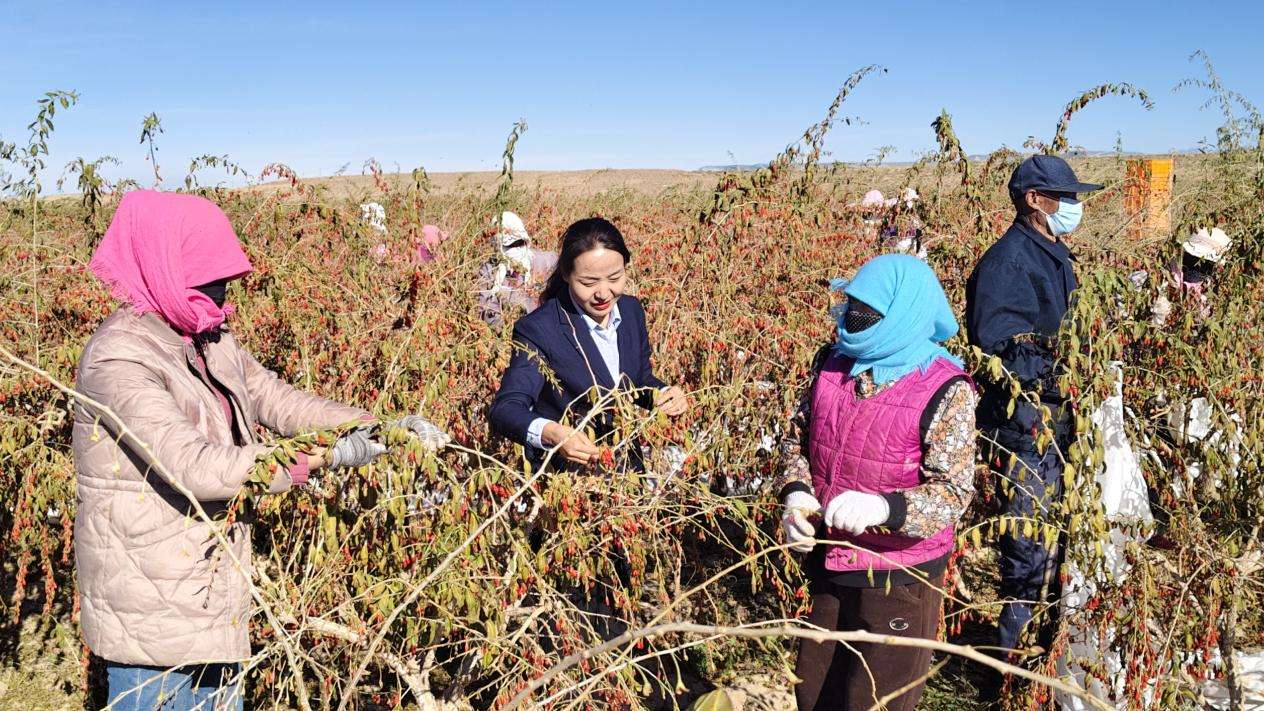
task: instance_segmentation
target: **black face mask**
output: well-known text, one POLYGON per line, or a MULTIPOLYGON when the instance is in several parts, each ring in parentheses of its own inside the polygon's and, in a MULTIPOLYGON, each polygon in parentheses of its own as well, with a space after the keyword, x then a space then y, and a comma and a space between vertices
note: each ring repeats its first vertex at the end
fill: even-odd
POLYGON ((228 279, 221 279, 209 283, 193 287, 195 289, 211 299, 218 308, 222 308, 225 302, 228 279))
POLYGON ((849 333, 859 333, 872 327, 882 320, 883 316, 875 310, 862 302, 854 300, 849 300, 844 316, 844 328, 849 333))
POLYGON ((1182 252, 1182 280, 1188 283, 1199 284, 1207 282, 1211 277, 1216 264, 1209 261, 1195 257, 1186 252, 1182 252))

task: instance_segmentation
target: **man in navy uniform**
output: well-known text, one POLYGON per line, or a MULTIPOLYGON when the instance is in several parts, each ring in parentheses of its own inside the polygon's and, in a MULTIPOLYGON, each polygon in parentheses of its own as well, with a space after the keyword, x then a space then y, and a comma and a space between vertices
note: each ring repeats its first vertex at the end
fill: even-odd
MULTIPOLYGON (((998 357, 1006 370, 1022 384, 1024 394, 1009 412, 1011 396, 1007 378, 984 383, 977 419, 992 464, 1003 481, 999 497, 1008 516, 1038 518, 1062 497, 1062 465, 1071 429, 1057 381, 1058 370, 1053 345, 1078 283, 1073 270, 1074 257, 1063 239, 1078 228, 1083 210, 1078 194, 1099 190, 1103 185, 1080 182, 1068 162, 1056 156, 1038 155, 1027 158, 1015 169, 1007 186, 1017 214, 1011 227, 984 254, 967 283, 966 319, 969 340, 986 354, 998 357), (1054 431, 1054 445, 1038 447, 1036 436, 1047 427, 1054 431), (1027 397, 1036 398, 1052 413, 1052 421, 1042 421, 1041 409, 1027 397)), ((1021 526, 1001 537, 1001 595, 1006 600, 999 621, 999 647, 1018 649, 1021 632, 1032 617, 1034 605, 1055 601, 1058 590, 1057 556, 1043 545, 1039 527, 1032 536, 1023 536, 1021 526)), ((1037 640, 1047 650, 1050 639, 1037 640)))

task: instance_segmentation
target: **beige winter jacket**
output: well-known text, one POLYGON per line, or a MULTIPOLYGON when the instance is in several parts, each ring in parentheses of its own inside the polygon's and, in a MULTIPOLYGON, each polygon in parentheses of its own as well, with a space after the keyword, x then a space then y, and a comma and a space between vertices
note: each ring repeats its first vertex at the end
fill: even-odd
MULTIPOLYGON (((238 570, 177 488, 169 484, 154 462, 165 468, 214 518, 241 488, 258 456, 270 449, 255 438, 256 423, 286 436, 366 418, 364 410, 340 405, 293 388, 257 362, 226 332, 205 348, 208 373, 229 390, 245 445, 236 447, 222 404, 197 372, 195 351, 155 313, 139 316, 128 306, 110 315, 90 339, 79 362, 76 390, 113 410, 141 442, 129 440, 106 417, 82 405, 76 408, 73 435, 78 505, 74 530, 82 631, 88 647, 101 658, 118 663, 171 666, 200 662, 235 662, 250 657, 248 625, 253 605, 247 586, 251 546, 249 525, 238 522, 226 530, 234 553, 247 569, 238 570)), ((271 484, 273 494, 290 488, 289 475, 281 471, 271 484)))

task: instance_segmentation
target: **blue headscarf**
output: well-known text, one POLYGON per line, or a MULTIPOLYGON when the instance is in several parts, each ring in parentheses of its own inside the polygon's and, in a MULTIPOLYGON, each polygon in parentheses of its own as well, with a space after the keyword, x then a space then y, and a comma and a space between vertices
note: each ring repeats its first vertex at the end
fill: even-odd
POLYGON ((875 384, 883 384, 900 378, 916 369, 924 372, 936 358, 945 358, 960 367, 963 362, 939 344, 957 334, 959 327, 940 283, 931 267, 912 255, 886 254, 874 258, 864 264, 843 290, 847 296, 863 302, 884 316, 877 324, 859 333, 850 333, 844 328, 842 314, 838 315, 838 335, 834 349, 855 362, 850 371, 853 376, 871 369, 875 384))

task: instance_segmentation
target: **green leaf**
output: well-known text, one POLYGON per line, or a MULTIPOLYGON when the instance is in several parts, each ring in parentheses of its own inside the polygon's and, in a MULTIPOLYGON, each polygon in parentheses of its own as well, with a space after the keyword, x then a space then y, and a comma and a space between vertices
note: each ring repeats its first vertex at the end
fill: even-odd
POLYGON ((689 711, 733 711, 734 707, 730 698, 724 690, 716 689, 700 697, 689 707, 689 711))

